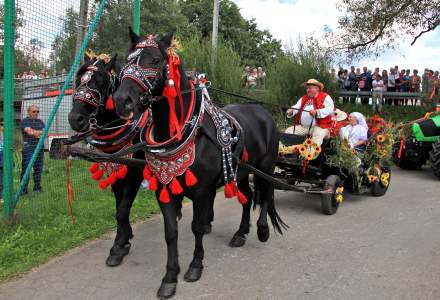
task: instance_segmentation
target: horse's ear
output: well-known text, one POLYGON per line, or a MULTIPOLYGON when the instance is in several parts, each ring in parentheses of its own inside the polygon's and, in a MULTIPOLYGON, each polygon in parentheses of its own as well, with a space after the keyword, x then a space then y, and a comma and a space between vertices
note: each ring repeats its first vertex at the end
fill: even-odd
POLYGON ((109 72, 114 69, 116 62, 117 58, 117 54, 115 54, 111 59, 105 66, 106 70, 109 72))
POLYGON ((164 46, 165 49, 171 46, 171 43, 174 35, 174 31, 171 31, 160 39, 160 44, 164 46))
POLYGON ((138 42, 140 38, 133 30, 131 26, 129 26, 129 34, 132 44, 134 44, 138 42))

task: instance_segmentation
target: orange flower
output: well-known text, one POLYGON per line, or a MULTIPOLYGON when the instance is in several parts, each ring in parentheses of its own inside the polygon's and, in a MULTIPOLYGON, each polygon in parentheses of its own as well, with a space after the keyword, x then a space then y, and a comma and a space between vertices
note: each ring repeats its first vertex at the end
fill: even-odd
POLYGON ((307 138, 305 141, 305 144, 308 146, 312 145, 313 142, 311 138, 307 138))
POLYGON ((322 150, 320 146, 318 146, 315 148, 315 152, 320 153, 322 150))
POLYGON ((300 154, 301 153, 304 153, 306 150, 307 149, 303 146, 302 145, 299 149, 300 154))
POLYGON ((377 137, 377 141, 380 143, 384 142, 385 141, 385 137, 382 135, 378 135, 377 137))
POLYGON ((311 154, 307 154, 306 158, 308 159, 306 160, 312 160, 313 159, 313 155, 311 154))

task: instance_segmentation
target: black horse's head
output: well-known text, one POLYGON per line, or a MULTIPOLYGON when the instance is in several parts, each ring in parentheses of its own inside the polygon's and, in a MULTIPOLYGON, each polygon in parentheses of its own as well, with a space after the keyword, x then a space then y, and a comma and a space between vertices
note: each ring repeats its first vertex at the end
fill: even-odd
POLYGON ((129 50, 128 58, 128 62, 122 69, 120 77, 121 82, 120 86, 113 97, 115 101, 116 110, 117 114, 123 118, 129 118, 133 115, 143 112, 155 96, 161 95, 164 87, 167 75, 167 50, 171 45, 173 34, 171 33, 158 40, 155 36, 144 37, 140 37, 129 28, 132 45, 129 50))
POLYGON ((90 120, 93 115, 94 119, 105 112, 105 103, 110 95, 113 93, 117 85, 117 75, 120 70, 116 61, 117 54, 109 60, 109 58, 100 56, 96 58, 90 59, 86 56, 84 65, 78 70, 75 85, 75 92, 73 96, 73 103, 72 108, 68 116, 69 123, 72 129, 79 132, 84 132, 88 130, 90 126, 90 120))

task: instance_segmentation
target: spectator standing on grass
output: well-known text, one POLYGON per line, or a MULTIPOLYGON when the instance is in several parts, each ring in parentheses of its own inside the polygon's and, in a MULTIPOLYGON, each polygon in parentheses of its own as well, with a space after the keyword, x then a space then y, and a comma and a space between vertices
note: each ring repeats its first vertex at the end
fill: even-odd
MULTIPOLYGON (((363 69, 363 73, 361 73, 359 80, 359 90, 364 92, 371 91, 371 86, 369 90, 367 86, 367 78, 368 76, 367 71, 367 67, 364 66, 363 69)), ((367 104, 369 98, 365 96, 362 96, 361 99, 361 103, 363 104, 367 104)), ((360 73, 360 70, 359 71, 360 73)))
MULTIPOLYGON (((398 75, 395 74, 395 70, 394 68, 390 68, 390 74, 388 74, 387 91, 388 92, 395 92, 396 90, 396 76, 398 79, 398 75)), ((387 99, 387 104, 390 105, 392 104, 392 98, 388 98, 390 99, 387 99)))
POLYGON ((258 72, 257 68, 254 68, 250 74, 249 74, 247 78, 247 82, 248 88, 253 89, 255 89, 257 87, 258 81, 258 72))
POLYGON ((424 73, 422 76, 422 94, 427 95, 428 93, 428 84, 430 76, 429 71, 429 69, 425 68, 424 73))
MULTIPOLYGON (((344 80, 343 85, 343 89, 349 91, 350 91, 351 82, 350 81, 349 74, 347 69, 346 68, 343 72, 342 79, 344 80)), ((344 97, 343 99, 343 103, 348 103, 349 99, 349 97, 344 97)))
MULTIPOLYGON (((420 92, 420 88, 421 78, 418 74, 418 70, 414 69, 413 71, 413 75, 409 77, 409 91, 413 93, 418 93, 420 92)), ((417 104, 417 99, 412 99, 411 100, 411 105, 413 105, 417 104), (415 102, 413 101, 415 100, 415 102)))
MULTIPOLYGON (((409 92, 409 85, 410 69, 406 69, 408 70, 402 70, 402 76, 401 91, 406 93, 409 92)), ((408 105, 408 99, 404 99, 404 101, 402 101, 402 104, 408 105)))
MULTIPOLYGON (((353 66, 351 66, 351 72, 349 73, 350 87, 350 91, 358 91, 358 83, 357 76, 355 71, 355 67, 353 66)), ((351 96, 350 99, 350 103, 355 103, 356 101, 356 96, 351 96)))
MULTIPOLYGON (((382 80, 384 85, 383 90, 383 92, 387 92, 388 75, 388 73, 386 69, 385 68, 382 72, 381 79, 382 80)), ((382 105, 385 105, 386 100, 384 96, 382 99, 382 105)))
POLYGON ((377 113, 376 112, 380 113, 382 109, 382 102, 384 86, 384 82, 383 82, 378 74, 374 74, 374 79, 372 83, 373 92, 372 93, 372 105, 373 113, 377 113))
POLYGON ((428 101, 432 102, 432 98, 434 97, 431 97, 433 93, 434 87, 434 82, 435 84, 434 77, 434 73, 432 70, 428 70, 427 86, 426 97, 428 100, 428 101))
POLYGON ((248 78, 251 72, 250 73, 250 68, 249 66, 245 66, 245 68, 242 75, 242 87, 247 87, 248 85, 248 78))
MULTIPOLYGON (((20 125, 22 133, 23 142, 22 159, 22 167, 21 178, 23 178, 26 169, 36 148, 38 141, 42 134, 45 125, 43 121, 38 118, 39 114, 39 108, 35 105, 30 105, 27 110, 28 116, 22 120, 20 125)), ((41 178, 43 169, 44 159, 44 153, 42 148, 36 158, 33 168, 33 172, 34 186, 33 190, 36 192, 42 192, 41 182, 41 178)), ((28 180, 23 189, 23 194, 27 194, 28 190, 28 180)))
POLYGON ((430 99, 431 102, 435 101, 437 98, 439 86, 439 73, 437 70, 432 76, 433 87, 431 92, 430 99))
POLYGON ((258 67, 257 71, 258 87, 263 88, 264 88, 265 84, 266 73, 265 72, 261 66, 259 67, 258 67))

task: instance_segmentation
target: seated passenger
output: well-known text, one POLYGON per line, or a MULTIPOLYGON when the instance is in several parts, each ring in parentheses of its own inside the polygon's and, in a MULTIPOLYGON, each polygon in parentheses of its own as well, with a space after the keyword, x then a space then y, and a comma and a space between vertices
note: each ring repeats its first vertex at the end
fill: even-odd
POLYGON ((349 120, 350 124, 346 126, 341 128, 339 134, 341 138, 347 140, 350 148, 354 149, 359 152, 363 152, 363 147, 367 141, 368 137, 368 126, 366 122, 365 118, 360 112, 354 112, 349 115, 349 120))
POLYGON ((314 143, 321 145, 325 137, 329 136, 329 129, 332 125, 332 119, 334 111, 334 103, 331 97, 327 93, 323 92, 324 86, 322 83, 314 79, 311 79, 306 82, 306 95, 300 98, 298 102, 287 111, 287 117, 290 118, 294 117, 294 125, 286 129, 286 133, 301 135, 306 135, 310 134, 314 143))

